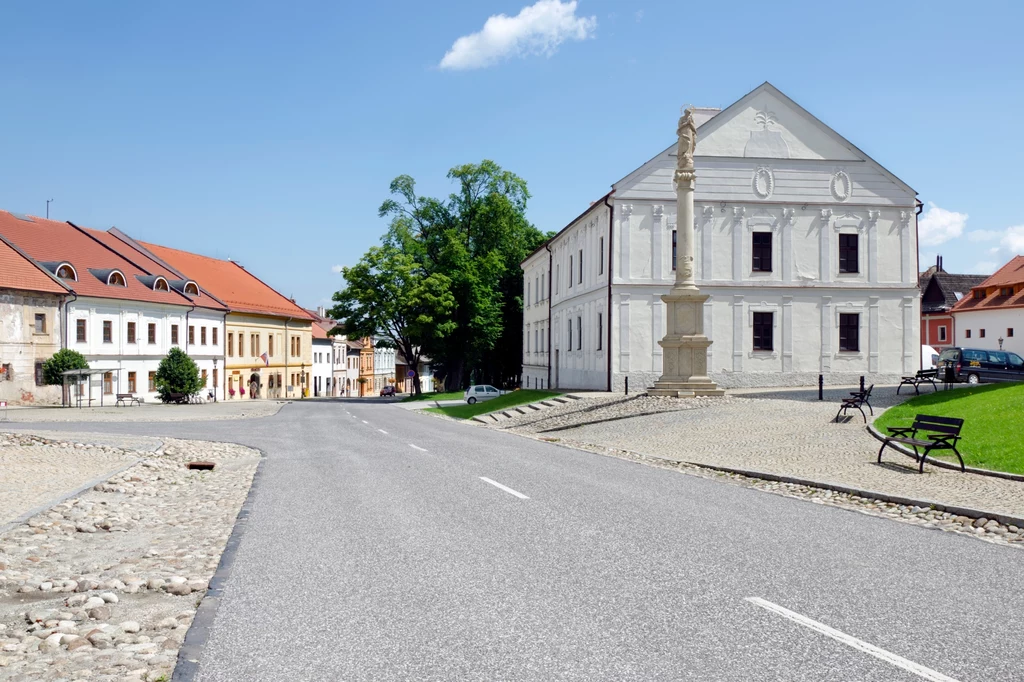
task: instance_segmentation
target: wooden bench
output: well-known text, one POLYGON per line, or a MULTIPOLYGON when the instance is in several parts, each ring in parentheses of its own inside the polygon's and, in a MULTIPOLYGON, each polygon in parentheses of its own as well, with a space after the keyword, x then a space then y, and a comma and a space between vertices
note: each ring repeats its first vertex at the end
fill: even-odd
POLYGON ((178 404, 186 404, 189 402, 189 398, 188 394, 171 392, 166 394, 166 397, 164 398, 164 402, 172 402, 178 404))
POLYGON ((863 412, 863 406, 867 405, 873 417, 873 409, 870 404, 869 400, 873 389, 873 384, 864 391, 851 392, 851 397, 843 399, 834 421, 838 423, 840 415, 845 413, 848 409, 858 409, 862 416, 866 424, 866 417, 863 412))
POLYGON ((894 443, 898 443, 912 446, 920 465, 920 471, 922 474, 925 460, 929 453, 936 450, 952 450, 960 462, 962 472, 966 471, 964 462, 956 447, 964 421, 963 419, 917 414, 911 427, 888 427, 891 435, 885 438, 878 454, 878 463, 880 463, 883 450, 894 443), (918 449, 923 447, 923 452, 918 449))
POLYGON ((116 395, 115 407, 122 406, 140 405, 141 401, 132 393, 120 393, 116 395))
POLYGON ((919 395, 919 385, 926 383, 930 383, 933 387, 933 391, 937 391, 936 381, 938 377, 937 368, 918 370, 914 376, 905 376, 901 377, 901 382, 897 389, 898 395, 903 385, 912 385, 915 389, 915 393, 919 395))

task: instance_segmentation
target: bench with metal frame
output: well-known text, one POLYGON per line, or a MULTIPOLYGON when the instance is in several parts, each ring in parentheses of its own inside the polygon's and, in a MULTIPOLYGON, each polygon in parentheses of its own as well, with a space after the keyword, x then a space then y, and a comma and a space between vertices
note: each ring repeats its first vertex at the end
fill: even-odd
POLYGON ((168 392, 163 400, 166 404, 169 402, 179 404, 189 404, 189 398, 188 394, 182 393, 168 392))
POLYGON ((901 377, 901 382, 897 389, 897 396, 900 392, 903 385, 909 385, 915 387, 915 393, 919 395, 919 385, 929 383, 933 386, 933 391, 938 391, 936 381, 938 377, 937 369, 933 368, 931 369, 925 369, 917 371, 915 375, 911 376, 905 376, 901 377))
POLYGON ((116 396, 115 407, 120 406, 124 406, 141 405, 141 400, 131 393, 118 393, 116 396))
POLYGON ((864 391, 856 391, 850 393, 851 398, 843 398, 841 405, 834 420, 838 424, 840 415, 845 413, 848 409, 857 409, 861 414, 866 424, 866 416, 863 412, 863 406, 868 406, 871 414, 873 417, 873 409, 869 401, 874 386, 873 384, 864 391))
POLYGON ((964 419, 917 414, 911 427, 888 427, 891 435, 885 438, 878 454, 878 463, 881 463, 882 453, 887 446, 897 443, 912 446, 917 460, 920 464, 919 471, 923 473, 924 462, 930 452, 937 450, 952 450, 959 460, 962 472, 966 472, 962 457, 956 447, 964 423, 964 419))

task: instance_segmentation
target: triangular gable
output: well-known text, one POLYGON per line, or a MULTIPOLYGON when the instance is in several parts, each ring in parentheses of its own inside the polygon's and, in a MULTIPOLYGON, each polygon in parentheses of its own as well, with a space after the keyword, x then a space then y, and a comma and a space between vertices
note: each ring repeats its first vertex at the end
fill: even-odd
MULTIPOLYGON (((886 178, 905 191, 917 195, 914 190, 862 151, 769 83, 765 82, 698 127, 695 157, 714 158, 791 159, 818 161, 867 162, 886 178)), ((611 186, 618 192, 651 175, 656 168, 665 168, 668 161, 675 166, 676 142, 611 186)))

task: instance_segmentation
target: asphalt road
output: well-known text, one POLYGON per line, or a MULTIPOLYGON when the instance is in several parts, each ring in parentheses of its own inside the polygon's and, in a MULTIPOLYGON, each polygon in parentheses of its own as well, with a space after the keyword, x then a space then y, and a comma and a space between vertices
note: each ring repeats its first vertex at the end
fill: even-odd
MULTIPOLYGON (((1024 553, 977 540, 533 441, 379 403, 350 401, 291 404, 274 417, 243 421, 93 425, 87 430, 232 441, 261 448, 266 456, 247 525, 199 666, 197 680, 847 680, 1023 680, 1024 553)), ((84 430, 85 424, 35 424, 33 428, 84 430)))

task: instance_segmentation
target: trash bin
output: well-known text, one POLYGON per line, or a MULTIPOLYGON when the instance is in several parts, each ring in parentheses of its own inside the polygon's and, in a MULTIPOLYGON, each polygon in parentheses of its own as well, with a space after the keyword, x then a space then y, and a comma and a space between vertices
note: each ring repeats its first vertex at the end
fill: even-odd
POLYGON ((947 363, 942 369, 942 379, 945 384, 952 384, 956 382, 955 369, 951 363, 947 363))

